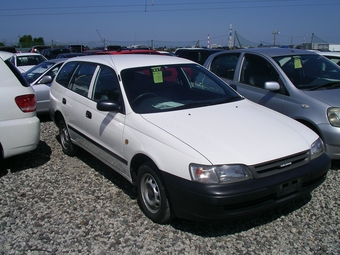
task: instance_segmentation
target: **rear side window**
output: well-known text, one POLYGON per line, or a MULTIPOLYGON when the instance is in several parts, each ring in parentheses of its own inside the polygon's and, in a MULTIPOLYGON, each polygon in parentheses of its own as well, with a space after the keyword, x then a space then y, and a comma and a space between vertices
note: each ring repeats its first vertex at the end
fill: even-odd
POLYGON ((224 78, 228 79, 233 80, 237 63, 240 56, 240 53, 236 53, 228 54, 230 53, 226 54, 223 54, 216 56, 213 60, 211 64, 210 70, 218 76, 224 78))
POLYGON ((71 80, 70 89, 75 92, 81 95, 86 96, 88 95, 88 93, 92 78, 97 67, 97 64, 82 62, 81 62, 77 68, 71 80))
POLYGON ((68 62, 70 63, 66 63, 62 68, 56 78, 56 82, 65 87, 68 87, 71 78, 74 71, 78 64, 78 62, 68 62))
POLYGON ((13 73, 17 78, 22 85, 22 86, 27 87, 31 86, 30 85, 27 80, 26 80, 20 72, 10 61, 11 60, 6 60, 5 62, 6 64, 13 73))

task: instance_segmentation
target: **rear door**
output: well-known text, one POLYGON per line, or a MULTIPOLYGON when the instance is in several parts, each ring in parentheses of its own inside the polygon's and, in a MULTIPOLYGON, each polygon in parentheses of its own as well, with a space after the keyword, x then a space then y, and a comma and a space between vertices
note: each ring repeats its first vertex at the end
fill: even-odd
POLYGON ((86 144, 85 140, 86 134, 86 122, 87 120, 85 106, 88 104, 90 91, 90 86, 94 75, 97 69, 98 65, 93 63, 81 62, 73 61, 75 62, 68 62, 60 71, 56 80, 56 82, 64 86, 66 88, 61 91, 62 93, 60 97, 62 111, 71 136, 75 140, 80 144, 84 146, 86 144))

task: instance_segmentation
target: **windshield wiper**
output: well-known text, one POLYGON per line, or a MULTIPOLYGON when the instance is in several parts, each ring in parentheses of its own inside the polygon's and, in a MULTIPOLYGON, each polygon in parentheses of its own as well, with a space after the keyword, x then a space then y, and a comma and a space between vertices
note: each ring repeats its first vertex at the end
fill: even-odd
POLYGON ((208 101, 194 102, 188 103, 178 107, 174 107, 177 109, 183 109, 199 107, 206 106, 214 105, 219 104, 227 103, 237 101, 245 99, 239 96, 233 96, 233 97, 222 99, 224 100, 208 101))
POLYGON ((192 103, 188 103, 177 107, 172 108, 175 109, 183 109, 192 108, 206 106, 211 105, 211 102, 190 102, 192 103))
POLYGON ((331 82, 317 86, 310 89, 308 90, 312 91, 324 88, 331 89, 337 88, 340 87, 340 82, 338 81, 336 82, 331 82))

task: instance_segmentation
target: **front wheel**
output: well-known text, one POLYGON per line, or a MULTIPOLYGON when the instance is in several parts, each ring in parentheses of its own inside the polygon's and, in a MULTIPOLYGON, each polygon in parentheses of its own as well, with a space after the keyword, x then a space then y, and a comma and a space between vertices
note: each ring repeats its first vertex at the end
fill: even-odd
POLYGON ((164 187, 160 178, 157 173, 158 170, 156 166, 150 162, 147 162, 140 167, 138 173, 138 197, 140 204, 141 208, 147 217, 151 219, 155 223, 165 224, 171 221, 173 217, 171 212, 168 198, 164 187))
POLYGON ((77 151, 78 151, 78 147, 72 143, 69 133, 68 129, 64 120, 61 120, 59 124, 59 130, 60 142, 62 147, 62 151, 67 155, 72 156, 76 155, 77 151))

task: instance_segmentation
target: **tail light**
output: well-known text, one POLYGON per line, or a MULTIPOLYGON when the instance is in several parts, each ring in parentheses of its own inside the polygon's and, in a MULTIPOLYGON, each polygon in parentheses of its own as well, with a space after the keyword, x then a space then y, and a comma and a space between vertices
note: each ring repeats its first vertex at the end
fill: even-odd
POLYGON ((36 109, 36 101, 35 94, 29 94, 25 95, 17 96, 15 99, 15 101, 18 106, 22 111, 26 113, 29 112, 34 112, 36 109))

